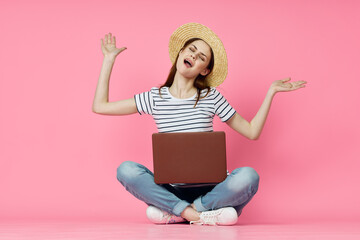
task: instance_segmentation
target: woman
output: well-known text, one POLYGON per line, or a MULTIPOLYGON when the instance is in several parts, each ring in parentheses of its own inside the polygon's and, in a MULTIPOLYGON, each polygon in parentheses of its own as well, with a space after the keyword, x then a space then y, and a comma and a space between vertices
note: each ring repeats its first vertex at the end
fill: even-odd
MULTIPOLYGON (((116 48, 115 36, 105 34, 105 43, 101 38, 101 45, 104 59, 93 103, 93 111, 100 114, 123 115, 136 113, 152 115, 160 132, 213 131, 212 126, 213 116, 217 115, 233 129, 249 139, 254 140, 259 137, 263 127, 273 98, 277 91, 291 91, 305 86, 305 81, 288 82, 291 78, 274 81, 271 85, 263 103, 258 112, 250 123, 240 116, 215 87, 223 82, 227 74, 227 59, 225 49, 221 41, 214 32, 205 26, 197 23, 189 23, 183 25, 174 31, 170 38, 169 47, 170 58, 173 64, 166 82, 159 88, 154 87, 149 91, 137 94, 132 98, 114 102, 108 102, 108 89, 110 73, 117 55, 127 48, 116 48)), ((143 165, 130 161, 125 161, 117 168, 117 179, 130 193, 147 204, 147 216, 153 223, 171 223, 189 221, 190 223, 212 225, 231 225, 235 224, 244 207, 252 198, 258 190, 259 176, 252 167, 241 167, 232 171, 224 181, 214 186, 190 187, 171 185, 159 185, 154 183, 153 173, 143 165)))

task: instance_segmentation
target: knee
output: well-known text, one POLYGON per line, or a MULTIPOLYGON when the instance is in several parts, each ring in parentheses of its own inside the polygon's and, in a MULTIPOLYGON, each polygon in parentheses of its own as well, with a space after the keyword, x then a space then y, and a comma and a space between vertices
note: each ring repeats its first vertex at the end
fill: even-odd
POLYGON ((130 161, 124 161, 118 166, 117 171, 117 177, 118 181, 123 182, 125 182, 124 181, 128 183, 137 178, 135 177, 138 176, 139 172, 139 168, 137 163, 130 161))
POLYGON ((256 170, 251 167, 242 167, 235 169, 232 173, 232 184, 228 187, 233 188, 238 188, 245 185, 248 186, 252 186, 256 193, 259 183, 259 179, 260 179, 259 175, 256 171, 256 170))
POLYGON ((256 185, 258 185, 259 181, 259 175, 254 168, 250 167, 243 167, 241 168, 237 168, 239 169, 238 172, 237 177, 242 179, 249 184, 256 185))
POLYGON ((242 172, 242 173, 249 183, 252 184, 257 185, 259 182, 259 177, 260 179, 258 172, 257 174, 256 170, 251 167, 243 167, 242 172))

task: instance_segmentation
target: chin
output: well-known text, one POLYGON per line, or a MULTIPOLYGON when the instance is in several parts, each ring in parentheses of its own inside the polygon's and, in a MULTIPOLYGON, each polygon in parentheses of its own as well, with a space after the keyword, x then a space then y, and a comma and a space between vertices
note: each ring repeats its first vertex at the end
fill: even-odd
POLYGON ((182 70, 184 69, 179 69, 177 70, 179 74, 183 76, 183 77, 188 79, 195 78, 197 77, 190 74, 189 73, 189 72, 182 70))

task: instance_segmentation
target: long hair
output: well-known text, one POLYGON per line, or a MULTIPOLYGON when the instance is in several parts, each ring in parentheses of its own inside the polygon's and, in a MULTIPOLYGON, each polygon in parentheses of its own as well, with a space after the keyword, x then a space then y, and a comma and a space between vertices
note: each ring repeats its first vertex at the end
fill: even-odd
MULTIPOLYGON (((203 98, 207 96, 210 91, 210 86, 208 85, 206 79, 205 81, 206 76, 199 74, 196 78, 193 86, 197 88, 197 99, 195 103, 194 108, 200 99, 201 92, 203 89, 207 89, 207 93, 206 94, 203 98)), ((159 91, 160 97, 161 95, 161 88, 166 87, 164 86, 169 87, 173 84, 175 75, 177 70, 176 66, 178 59, 180 51, 179 52, 174 63, 171 68, 168 76, 166 82, 162 85, 160 86, 159 91)), ((210 74, 213 68, 214 64, 214 55, 212 50, 210 47, 211 51, 211 58, 208 66, 206 67, 211 71, 206 75, 210 74)), ((184 45, 180 50, 182 50, 186 48, 189 44, 197 40, 203 40, 199 38, 192 38, 187 41, 186 41, 184 45)))

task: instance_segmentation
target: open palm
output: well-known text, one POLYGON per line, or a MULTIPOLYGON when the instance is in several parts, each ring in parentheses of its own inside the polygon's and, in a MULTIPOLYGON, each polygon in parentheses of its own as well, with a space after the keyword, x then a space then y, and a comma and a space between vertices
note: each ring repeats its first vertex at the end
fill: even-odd
POLYGON ((305 87, 306 81, 301 81, 287 82, 291 80, 290 76, 289 78, 274 81, 271 86, 275 92, 286 91, 292 91, 301 88, 305 87))
POLYGON ((128 48, 124 47, 120 48, 116 48, 116 39, 114 35, 113 38, 111 33, 108 34, 105 35, 104 42, 102 38, 101 41, 101 48, 103 53, 105 57, 109 57, 110 58, 115 59, 118 54, 128 48))

